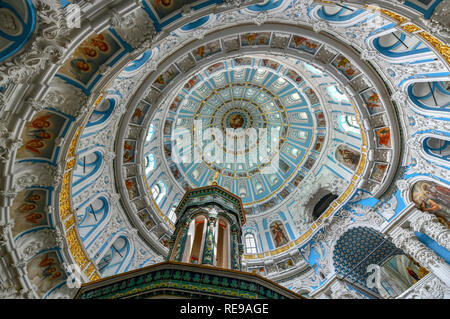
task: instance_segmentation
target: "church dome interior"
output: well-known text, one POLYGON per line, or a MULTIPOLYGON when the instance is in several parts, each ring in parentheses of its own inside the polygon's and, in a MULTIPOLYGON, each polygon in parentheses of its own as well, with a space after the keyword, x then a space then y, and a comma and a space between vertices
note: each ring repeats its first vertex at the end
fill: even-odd
MULTIPOLYGON (((188 193, 213 186, 240 199, 245 217, 240 221, 242 249, 239 271, 260 276, 306 299, 450 299, 450 48, 450 0, 409 1, 233 0, 0 0, 0 298, 38 299, 74 298, 80 286, 168 261, 183 225, 179 211, 188 193)), ((219 219, 217 231, 222 235, 234 222, 219 219)), ((204 226, 202 218, 195 217, 192 224, 204 226)), ((225 260, 210 263, 224 269, 225 260)), ((192 247, 207 247, 193 241, 192 247)))

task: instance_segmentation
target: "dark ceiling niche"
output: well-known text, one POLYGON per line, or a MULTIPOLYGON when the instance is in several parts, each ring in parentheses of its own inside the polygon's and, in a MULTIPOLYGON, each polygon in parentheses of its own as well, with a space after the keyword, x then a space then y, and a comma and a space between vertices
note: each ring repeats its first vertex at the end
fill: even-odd
POLYGON ((338 198, 338 195, 332 194, 333 193, 328 193, 328 194, 321 198, 318 202, 314 207, 312 216, 314 220, 317 220, 327 209, 334 200, 338 198))

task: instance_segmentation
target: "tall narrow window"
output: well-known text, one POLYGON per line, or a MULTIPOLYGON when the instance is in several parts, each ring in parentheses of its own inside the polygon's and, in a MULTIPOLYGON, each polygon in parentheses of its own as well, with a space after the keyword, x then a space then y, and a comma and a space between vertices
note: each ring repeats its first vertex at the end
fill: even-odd
POLYGON ((156 199, 155 200, 158 205, 161 203, 162 199, 166 196, 167 192, 167 191, 166 187, 164 183, 160 181, 159 183, 158 181, 158 187, 159 185, 160 192, 156 199))
POLYGON ((146 142, 148 142, 152 139, 155 129, 154 124, 151 124, 148 131, 146 139, 146 142))
POLYGON ((156 200, 161 192, 160 188, 156 183, 152 188, 151 190, 152 196, 155 200, 156 200))
POLYGON ((423 145, 425 152, 430 155, 434 157, 436 157, 446 161, 450 161, 450 140, 447 140, 431 137, 424 139, 423 145))
POLYGON ((145 171, 146 175, 149 175, 150 172, 154 170, 156 164, 155 162, 155 158, 153 154, 151 154, 146 157, 146 166, 145 171))
POLYGON ((175 212, 176 208, 177 207, 173 206, 168 213, 168 215, 167 215, 169 220, 174 224, 175 223, 177 218, 175 212))
POLYGON ((257 252, 256 240, 254 235, 250 233, 249 233, 245 235, 245 249, 247 254, 256 254, 257 252))

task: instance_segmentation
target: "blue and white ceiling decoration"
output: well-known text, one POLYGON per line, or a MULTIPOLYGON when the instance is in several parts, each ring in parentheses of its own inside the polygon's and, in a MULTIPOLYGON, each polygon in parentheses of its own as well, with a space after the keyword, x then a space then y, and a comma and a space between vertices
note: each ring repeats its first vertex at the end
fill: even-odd
POLYGON ((403 254, 401 250, 395 247, 388 239, 384 238, 382 234, 373 229, 364 227, 356 227, 349 230, 339 238, 334 248, 333 257, 333 264, 337 273, 344 278, 351 282, 356 282, 361 286, 367 288, 366 283, 368 275, 367 267, 372 264, 382 265, 384 261, 393 256, 403 254))
MULTIPOLYGON (((380 11, 361 4, 287 0, 245 1, 250 6, 237 8, 238 1, 213 1, 143 0, 143 9, 137 1, 127 1, 130 11, 141 24, 133 25, 105 14, 116 5, 107 1, 61 1, 61 5, 82 4, 82 21, 102 21, 95 29, 68 32, 69 45, 60 47, 61 58, 56 65, 46 51, 38 66, 21 65, 18 76, 7 63, 20 61, 29 43, 41 45, 39 37, 45 25, 36 0, 0 0, 0 72, 8 78, 8 85, 0 88, 0 161, 0 216, 0 252, 7 254, 8 270, 0 262, 0 271, 20 273, 20 283, 11 283, 11 295, 47 298, 71 295, 66 285, 67 265, 78 263, 88 281, 161 262, 168 251, 167 244, 177 221, 173 211, 187 189, 210 184, 218 172, 217 183, 244 198, 247 221, 243 232, 250 237, 242 269, 264 275, 287 287, 321 297, 329 294, 338 274, 364 287, 366 277, 365 266, 402 253, 388 241, 361 263, 365 256, 395 230, 409 226, 402 221, 417 213, 432 214, 444 225, 448 225, 449 161, 450 152, 448 128, 449 86, 448 54, 439 32, 434 36, 431 25, 420 20, 435 14, 443 1, 403 1, 398 12, 380 11), (206 127, 280 127, 280 169, 273 174, 261 174, 261 164, 236 166, 207 160, 189 165, 173 162, 173 129, 181 125, 191 133, 196 118, 206 127), (314 206, 329 195, 335 198, 322 216, 311 216, 314 206), (156 37, 139 29, 155 23, 156 37), (51 276, 41 276, 51 269, 51 276)), ((420 239, 428 248, 449 262, 443 242, 420 239)), ((0 275, 0 288, 9 287, 0 275)), ((244 146, 251 152, 255 146, 249 143, 244 146)))
POLYGON ((0 0, 0 15, 1 19, 0 26, 0 48, 2 48, 0 52, 0 62, 12 56, 22 49, 31 37, 35 30, 36 22, 36 12, 32 0, 0 0))
MULTIPOLYGON (((301 77, 293 71, 272 61, 245 57, 241 59, 228 60, 219 66, 209 67, 188 81, 172 103, 165 127, 174 123, 174 129, 183 129, 194 132, 194 121, 201 120, 204 127, 212 127, 220 129, 226 137, 225 129, 232 127, 232 120, 238 117, 243 123, 238 123, 240 128, 263 128, 279 130, 280 150, 280 169, 275 174, 267 175, 261 173, 269 162, 264 164, 259 161, 250 165, 250 153, 257 152, 256 145, 246 144, 245 163, 228 164, 207 162, 195 163, 188 161, 179 165, 182 173, 192 187, 201 187, 207 185, 218 171, 220 175, 218 184, 240 195, 245 205, 268 200, 275 195, 275 190, 280 188, 294 177, 298 167, 305 159, 315 135, 315 126, 312 111, 321 110, 317 105, 313 109, 303 91, 307 85, 301 77)), ((166 145, 174 138, 170 131, 164 132, 166 145)), ((171 161, 171 155, 166 152, 166 160, 171 161)), ((225 149, 224 141, 218 147, 225 149)))

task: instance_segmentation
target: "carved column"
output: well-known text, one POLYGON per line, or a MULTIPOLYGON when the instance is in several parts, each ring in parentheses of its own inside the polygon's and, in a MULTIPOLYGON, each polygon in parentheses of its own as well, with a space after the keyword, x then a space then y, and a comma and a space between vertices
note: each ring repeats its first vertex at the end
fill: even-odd
POLYGON ((183 260, 183 252, 184 254, 186 240, 189 227, 190 224, 188 220, 185 220, 183 224, 180 223, 181 227, 180 231, 172 236, 170 245, 172 251, 168 255, 171 256, 171 260, 182 262, 183 260), (176 241, 178 236, 179 239, 178 242, 176 241), (174 245, 176 242, 176 246, 174 245))
POLYGON ((450 286, 450 265, 445 262, 442 258, 438 256, 430 249, 418 240, 413 231, 404 229, 399 229, 392 236, 393 238, 392 242, 400 249, 401 249, 408 255, 418 262, 424 267, 431 271, 447 285, 450 286))
POLYGON ((450 229, 449 229, 441 223, 438 220, 433 214, 417 211, 416 216, 412 219, 411 225, 414 230, 415 231, 424 233, 435 241, 441 246, 450 251, 450 229))
POLYGON ((202 264, 207 264, 214 265, 214 250, 215 234, 214 230, 217 219, 216 217, 209 217, 207 222, 208 222, 204 248, 203 253, 202 264))
POLYGON ((241 256, 243 252, 243 247, 240 247, 243 245, 239 245, 239 241, 238 239, 240 234, 239 233, 239 228, 234 225, 232 225, 231 229, 232 243, 232 247, 230 252, 231 256, 231 265, 232 269, 239 270, 240 270, 240 266, 241 256))

